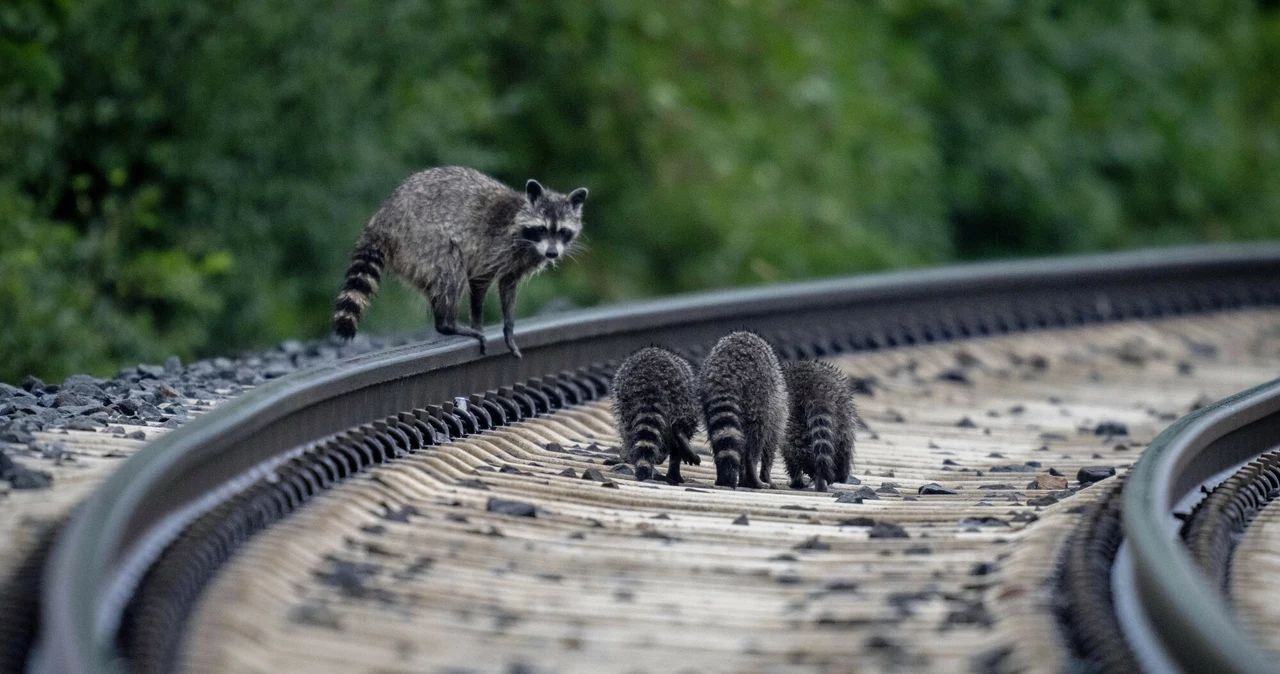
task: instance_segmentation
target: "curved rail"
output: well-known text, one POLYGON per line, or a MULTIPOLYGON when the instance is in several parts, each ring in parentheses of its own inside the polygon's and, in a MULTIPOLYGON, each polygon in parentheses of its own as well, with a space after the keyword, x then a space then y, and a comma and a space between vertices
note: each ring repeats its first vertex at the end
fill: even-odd
POLYGON ((1275 662, 1240 631, 1230 616, 1217 579, 1209 579, 1200 571, 1178 535, 1178 523, 1172 516, 1175 503, 1220 472, 1251 460, 1280 444, 1280 379, 1217 402, 1178 420, 1153 441, 1129 476, 1124 493, 1123 519, 1126 539, 1133 559, 1136 589, 1151 628, 1165 653, 1187 671, 1252 672, 1280 671, 1275 662))
POLYGON ((1232 561, 1239 537, 1248 528, 1258 513, 1280 494, 1280 452, 1270 451, 1252 461, 1212 490, 1196 508, 1184 526, 1182 536, 1200 570, 1211 579, 1216 581, 1224 594, 1229 594, 1232 561))
MULTIPOLYGON (((1102 322, 1280 303, 1280 246, 1269 244, 1140 252, 1059 260, 979 265, 690 296, 640 305, 593 310, 527 323, 521 328, 522 361, 498 352, 483 358, 472 340, 441 340, 393 349, 306 371, 269 383, 153 443, 128 462, 97 490, 61 536, 48 568, 42 605, 44 632, 37 658, 43 670, 88 673, 120 670, 115 640, 126 603, 149 566, 189 523, 270 474, 272 468, 295 455, 299 447, 341 431, 409 409, 617 359, 637 347, 657 342, 697 351, 731 329, 750 328, 768 335, 788 357, 805 356, 1102 322)), ((1167 490, 1153 495, 1167 500, 1167 490)))

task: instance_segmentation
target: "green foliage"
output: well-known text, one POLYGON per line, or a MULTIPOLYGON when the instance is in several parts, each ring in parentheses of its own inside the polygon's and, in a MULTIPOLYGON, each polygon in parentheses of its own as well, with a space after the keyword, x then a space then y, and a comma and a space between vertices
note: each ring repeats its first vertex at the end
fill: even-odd
MULTIPOLYGON (((349 246, 383 197, 409 173, 431 165, 468 164, 516 185, 533 176, 557 189, 589 185, 586 254, 534 280, 520 297, 525 313, 559 295, 580 303, 994 256, 1061 253, 1193 241, 1275 237, 1280 227, 1280 11, 1251 2, 918 0, 878 3, 773 0, 729 3, 560 0, 554 3, 232 0, 13 0, 0 8, 0 358, 0 379, 110 371, 115 364, 231 351, 287 337, 323 335, 349 246)), ((420 299, 390 286, 371 309, 368 330, 416 329, 428 321, 420 299)))

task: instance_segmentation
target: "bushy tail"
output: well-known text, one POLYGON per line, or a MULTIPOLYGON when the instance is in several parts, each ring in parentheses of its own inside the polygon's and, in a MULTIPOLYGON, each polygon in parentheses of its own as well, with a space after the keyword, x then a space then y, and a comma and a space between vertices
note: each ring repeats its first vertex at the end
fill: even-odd
POLYGON ((827 490, 827 486, 835 481, 835 449, 832 428, 832 416, 824 412, 813 412, 806 418, 806 441, 814 460, 814 485, 815 491, 823 492, 827 490))
POLYGON ((628 461, 634 465, 637 479, 642 481, 652 479, 654 475, 654 464, 659 463, 663 454, 663 435, 662 430, 665 425, 663 417, 657 409, 650 408, 631 419, 628 433, 631 443, 628 461))
POLYGON ((353 338, 356 333, 360 317, 377 290, 384 263, 384 253, 375 245, 367 241, 362 241, 357 246, 352 255, 343 287, 337 298, 332 319, 333 330, 340 337, 347 340, 353 338))
POLYGON ((736 488, 741 468, 744 436, 742 428, 742 416, 741 409, 735 397, 730 395, 721 395, 712 399, 705 404, 705 411, 708 435, 717 470, 717 485, 736 488))

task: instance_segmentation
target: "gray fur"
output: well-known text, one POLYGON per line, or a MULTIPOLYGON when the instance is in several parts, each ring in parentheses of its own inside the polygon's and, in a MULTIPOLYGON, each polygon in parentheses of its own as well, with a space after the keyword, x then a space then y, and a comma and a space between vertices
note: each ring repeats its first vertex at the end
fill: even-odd
POLYGON ((850 383, 846 375, 830 363, 810 360, 787 363, 783 368, 787 388, 791 395, 789 429, 781 451, 792 489, 804 488, 803 475, 809 475, 816 491, 826 491, 829 484, 848 481, 853 463, 855 418, 856 410, 850 383))
POLYGON ((750 332, 735 332, 719 340, 702 365, 699 384, 708 435, 717 467, 717 485, 732 487, 742 486, 750 488, 774 487, 770 476, 775 450, 785 436, 787 425, 787 391, 778 360, 771 346, 762 338, 750 332))
POLYGON ((666 479, 672 485, 684 482, 680 474, 681 462, 698 465, 701 459, 689 446, 689 438, 698 430, 699 408, 693 371, 688 362, 667 350, 656 347, 647 347, 639 350, 627 358, 616 372, 613 381, 613 411, 623 444, 622 455, 625 461, 634 465, 637 479, 643 481, 653 477, 655 465, 670 457, 666 479))
POLYGON ((515 291, 522 280, 572 251, 582 227, 581 213, 587 192, 583 187, 565 196, 529 180, 524 195, 475 170, 463 167, 432 168, 410 176, 385 201, 360 235, 333 318, 335 332, 348 339, 355 333, 359 318, 375 293, 383 266, 389 268, 429 299, 438 333, 475 337, 485 349, 482 327, 483 300, 490 285, 497 281, 502 306, 505 342, 515 356, 521 356, 513 338, 515 291), (471 290, 471 326, 456 324, 463 290, 471 290))

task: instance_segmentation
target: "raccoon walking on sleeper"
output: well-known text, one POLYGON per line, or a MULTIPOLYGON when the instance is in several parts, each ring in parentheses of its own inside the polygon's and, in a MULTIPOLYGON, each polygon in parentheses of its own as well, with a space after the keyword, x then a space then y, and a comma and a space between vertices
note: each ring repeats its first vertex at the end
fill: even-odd
POLYGON ((782 368, 790 398, 790 415, 787 439, 782 448, 782 454, 792 489, 803 489, 803 475, 811 476, 815 491, 824 492, 831 483, 848 481, 851 469, 854 449, 854 424, 855 410, 851 386, 846 376, 835 366, 825 362, 809 360, 787 363, 782 368))
POLYGON ((785 436, 787 425, 787 392, 778 360, 770 344, 759 336, 748 332, 735 332, 719 340, 703 363, 699 381, 706 426, 717 470, 717 485, 735 488, 739 485, 750 488, 773 487, 771 472, 775 449, 785 436))
POLYGON ((670 460, 666 476, 667 482, 674 485, 684 481, 680 474, 681 462, 699 466, 701 460, 688 443, 698 426, 699 410, 693 371, 688 362, 676 354, 659 347, 646 347, 630 355, 616 371, 613 382, 613 411, 622 441, 622 458, 634 466, 637 479, 643 481, 654 477, 654 468, 669 456, 670 460))
POLYGON ((345 340, 354 337, 360 317, 377 289, 384 268, 389 268, 424 295, 430 302, 436 331, 443 335, 463 335, 478 339, 482 354, 486 347, 482 327, 483 304, 489 286, 498 283, 505 343, 515 356, 521 356, 513 337, 516 288, 521 281, 571 251, 582 228, 582 211, 588 191, 580 187, 566 196, 543 188, 535 179, 527 182, 524 195, 471 168, 445 167, 425 170, 409 177, 385 201, 366 226, 358 240, 333 315, 333 331, 345 340), (462 291, 470 290, 470 326, 457 325, 462 291))

